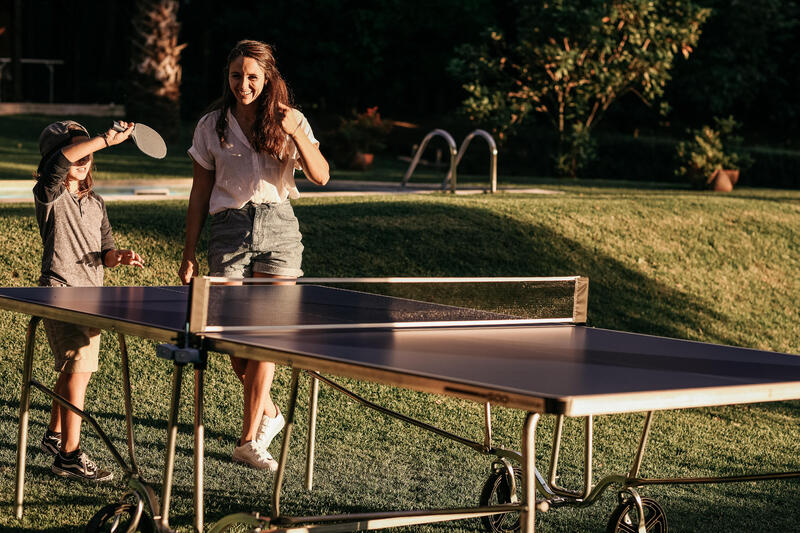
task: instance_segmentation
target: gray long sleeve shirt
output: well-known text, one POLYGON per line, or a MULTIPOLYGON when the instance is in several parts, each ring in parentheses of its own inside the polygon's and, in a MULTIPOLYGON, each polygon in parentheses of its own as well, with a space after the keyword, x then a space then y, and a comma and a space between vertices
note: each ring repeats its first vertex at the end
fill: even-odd
POLYGON ((103 258, 106 251, 116 248, 103 199, 93 192, 82 198, 69 192, 63 184, 71 163, 59 150, 42 165, 37 182, 33 189, 37 219, 43 244, 40 285, 103 286, 103 258))

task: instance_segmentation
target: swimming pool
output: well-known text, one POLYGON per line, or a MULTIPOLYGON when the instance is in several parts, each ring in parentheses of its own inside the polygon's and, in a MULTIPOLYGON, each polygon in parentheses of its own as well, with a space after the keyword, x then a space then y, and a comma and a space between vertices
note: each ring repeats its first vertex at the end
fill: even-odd
MULTIPOLYGON (((186 180, 175 180, 152 182, 105 182, 101 181, 95 184, 94 190, 106 200, 148 200, 171 199, 188 199, 191 188, 191 179, 186 180)), ((33 200, 32 189, 34 184, 33 180, 6 180, 0 182, 0 202, 21 202, 33 200)))

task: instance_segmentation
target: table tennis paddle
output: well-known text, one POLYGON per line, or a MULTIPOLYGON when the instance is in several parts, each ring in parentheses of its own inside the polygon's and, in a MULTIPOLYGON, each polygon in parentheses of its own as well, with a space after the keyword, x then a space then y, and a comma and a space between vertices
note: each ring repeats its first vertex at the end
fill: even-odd
MULTIPOLYGON (((140 151, 149 156, 158 159, 166 157, 167 149, 165 142, 158 132, 152 128, 142 123, 135 123, 134 128, 130 136, 134 143, 140 151)), ((126 128, 122 126, 119 122, 115 121, 112 128, 117 131, 125 131, 126 128)))

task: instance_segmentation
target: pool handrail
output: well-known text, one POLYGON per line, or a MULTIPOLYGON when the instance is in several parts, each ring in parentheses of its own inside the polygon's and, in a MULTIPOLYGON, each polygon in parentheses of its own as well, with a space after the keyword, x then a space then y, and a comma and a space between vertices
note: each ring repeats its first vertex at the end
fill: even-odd
POLYGON ((427 145, 433 137, 440 136, 444 138, 448 144, 450 155, 450 168, 442 184, 442 190, 445 190, 449 180, 451 192, 455 192, 456 178, 456 159, 457 151, 455 141, 447 130, 439 129, 434 129, 426 135, 417 149, 413 159, 401 182, 401 186, 405 187, 412 174, 420 160, 422 154, 427 145))
MULTIPOLYGON (((492 135, 484 129, 477 129, 468 134, 462 143, 457 155, 455 164, 456 168, 460 163, 462 158, 472 139, 476 136, 483 137, 488 143, 490 151, 490 191, 493 195, 497 190, 497 161, 498 151, 496 143, 492 135)), ((451 176, 447 175, 446 180, 451 176)))
POLYGON ((435 136, 442 136, 448 143, 450 150, 450 167, 442 183, 442 190, 446 190, 449 182, 451 192, 455 193, 456 187, 457 168, 472 139, 476 136, 482 137, 486 140, 490 150, 490 192, 494 194, 497 190, 497 159, 498 151, 496 143, 492 135, 484 129, 477 129, 468 134, 462 143, 460 148, 456 153, 456 145, 454 139, 445 129, 435 129, 427 134, 417 149, 409 167, 402 180, 401 185, 405 187, 419 162, 422 154, 430 141, 435 136))

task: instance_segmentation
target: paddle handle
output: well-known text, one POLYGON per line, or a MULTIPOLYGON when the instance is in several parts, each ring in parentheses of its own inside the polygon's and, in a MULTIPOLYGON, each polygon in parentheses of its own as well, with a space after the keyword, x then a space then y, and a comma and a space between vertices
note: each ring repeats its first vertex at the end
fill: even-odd
POLYGON ((120 132, 125 131, 126 128, 122 126, 120 122, 116 121, 114 121, 113 124, 112 129, 116 130, 114 131, 120 132))

